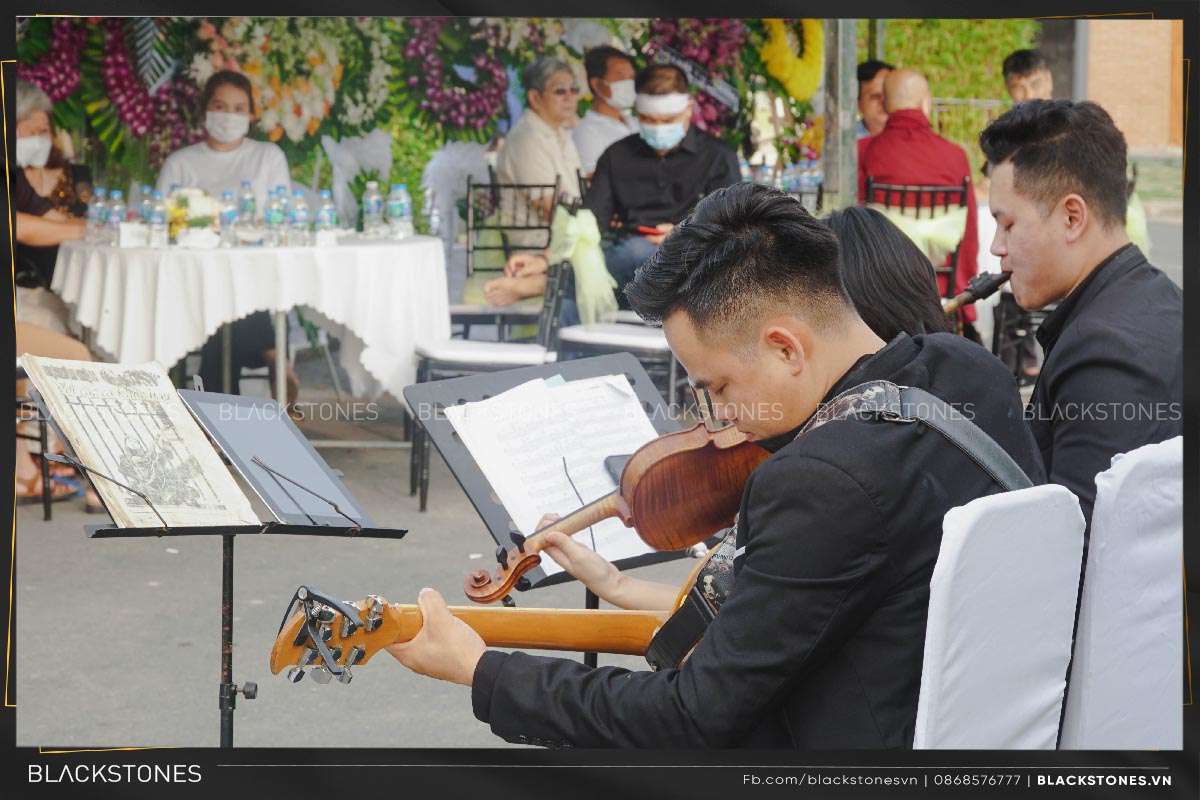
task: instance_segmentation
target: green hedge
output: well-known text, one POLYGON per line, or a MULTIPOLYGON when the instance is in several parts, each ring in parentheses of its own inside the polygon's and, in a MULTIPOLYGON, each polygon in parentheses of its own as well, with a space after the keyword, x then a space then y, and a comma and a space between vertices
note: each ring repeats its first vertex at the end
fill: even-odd
MULTIPOLYGON (((928 78, 933 96, 941 98, 982 99, 1007 99, 1002 73, 1002 60, 1015 49, 1036 47, 1042 24, 1037 20, 888 19, 884 27, 884 61, 920 70, 928 78)), ((985 120, 977 114, 964 113, 955 115, 941 126, 942 135, 964 147, 977 173, 982 160, 976 139, 985 120)), ((857 31, 859 62, 870 57, 868 42, 869 20, 859 20, 857 31)))

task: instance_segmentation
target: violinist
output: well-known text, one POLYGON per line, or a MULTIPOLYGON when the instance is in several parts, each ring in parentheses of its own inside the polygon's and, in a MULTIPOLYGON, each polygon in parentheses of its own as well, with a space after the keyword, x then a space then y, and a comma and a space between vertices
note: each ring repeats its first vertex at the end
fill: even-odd
MULTIPOLYGON (((839 277, 839 244, 832 231, 785 194, 766 187, 741 184, 711 193, 670 235, 625 291, 633 308, 648 320, 661 320, 672 350, 697 387, 709 390, 719 416, 773 452, 745 484, 736 529, 733 590, 689 657, 677 668, 638 672, 612 667, 590 668, 576 661, 488 650, 476 632, 450 615, 440 594, 426 588, 418 597, 426 623, 416 638, 388 650, 413 671, 470 686, 474 713, 498 735, 513 742, 582 747, 689 747, 900 748, 912 746, 931 577, 940 544, 943 517, 948 510, 1001 488, 953 442, 923 427, 869 414, 843 414, 882 385, 917 387, 952 405, 989 436, 1035 484, 1045 479, 1010 372, 984 349, 951 334, 899 335, 885 343, 861 320, 839 277)), ((614 577, 603 564, 561 546, 547 551, 619 605, 660 606, 667 599, 652 585, 614 577)))

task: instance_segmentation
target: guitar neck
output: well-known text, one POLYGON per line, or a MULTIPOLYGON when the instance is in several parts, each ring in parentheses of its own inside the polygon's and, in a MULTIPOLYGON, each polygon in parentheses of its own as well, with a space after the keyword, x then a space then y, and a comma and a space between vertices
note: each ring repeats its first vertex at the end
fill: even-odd
MULTIPOLYGON (((601 652, 614 654, 643 655, 653 635, 669 615, 666 611, 510 608, 481 606, 450 607, 450 612, 477 632, 489 646, 546 650, 601 652)), ((407 642, 418 633, 422 624, 422 615, 417 605, 391 604, 389 608, 388 620, 396 626, 394 642, 407 642)))

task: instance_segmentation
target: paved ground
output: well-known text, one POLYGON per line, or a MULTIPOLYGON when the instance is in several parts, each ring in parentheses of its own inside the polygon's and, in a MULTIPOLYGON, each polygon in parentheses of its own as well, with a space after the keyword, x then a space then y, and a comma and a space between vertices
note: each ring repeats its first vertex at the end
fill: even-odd
MULTIPOLYGON (((38 507, 20 507, 17 514, 16 636, 17 744, 91 747, 148 745, 215 746, 218 740, 217 686, 219 677, 220 541, 197 539, 88 540, 82 526, 98 520, 83 513, 79 503, 57 504, 53 522, 44 523, 38 507)), ((267 670, 267 656, 284 607, 297 585, 308 582, 347 599, 378 592, 395 601, 412 601, 422 586, 436 587, 459 604, 463 573, 490 560, 491 540, 447 469, 435 457, 429 511, 421 514, 408 494, 407 451, 334 449, 323 453, 378 524, 410 529, 404 541, 338 541, 317 537, 240 539, 236 548, 235 682, 257 681, 259 698, 240 702, 236 715, 235 743, 244 746, 493 746, 504 744, 472 717, 467 689, 413 676, 385 655, 358 669, 351 685, 290 684, 267 670)), ((1151 222, 1154 262, 1182 283, 1181 224, 1151 222)), ((582 587, 569 584, 518 596, 522 606, 580 607, 582 587)), ((331 398, 323 362, 301 364, 306 399, 331 398)), ((672 562, 639 570, 641 576, 681 583, 692 562, 672 562)), ((603 656, 600 663, 642 667, 641 658, 603 656)), ((378 426, 395 426, 397 406, 386 402, 378 426)))

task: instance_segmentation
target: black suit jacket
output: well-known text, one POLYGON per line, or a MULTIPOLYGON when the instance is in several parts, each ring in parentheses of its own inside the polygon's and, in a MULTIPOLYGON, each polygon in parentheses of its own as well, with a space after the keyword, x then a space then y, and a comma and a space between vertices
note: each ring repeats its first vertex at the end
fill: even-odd
POLYGON ((1139 248, 1129 243, 1104 260, 1043 323, 1036 334, 1047 355, 1027 411, 1051 483, 1061 484, 1078 496, 1089 526, 1095 498, 1095 475, 1110 468, 1112 456, 1183 434, 1182 292, 1167 276, 1149 264, 1139 248))
MULTIPOLYGON (((476 716, 509 742, 596 747, 690 747, 903 748, 912 746, 920 678, 930 580, 940 544, 943 516, 949 509, 1000 490, 979 467, 941 435, 918 424, 849 420, 828 423, 783 446, 756 470, 745 488, 737 530, 736 586, 716 619, 682 668, 637 673, 614 667, 590 669, 576 661, 488 651, 476 668, 472 696, 476 716)), ((1007 450, 1036 484, 1044 480, 1040 459, 1024 418, 1012 375, 982 347, 947 333, 911 338, 903 334, 847 372, 829 396, 874 378, 921 387, 955 405, 1007 450)))

